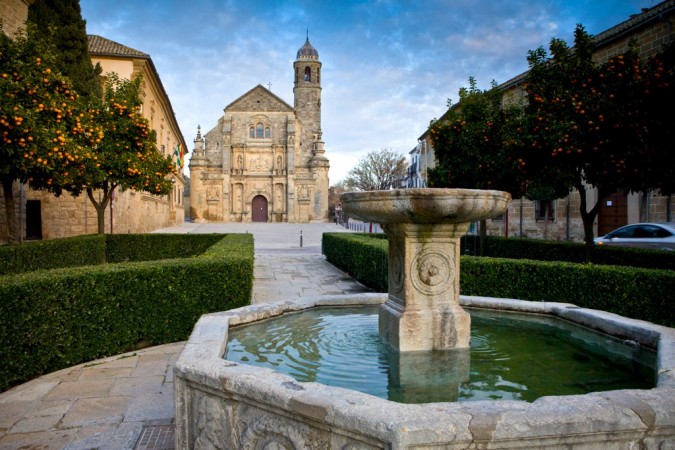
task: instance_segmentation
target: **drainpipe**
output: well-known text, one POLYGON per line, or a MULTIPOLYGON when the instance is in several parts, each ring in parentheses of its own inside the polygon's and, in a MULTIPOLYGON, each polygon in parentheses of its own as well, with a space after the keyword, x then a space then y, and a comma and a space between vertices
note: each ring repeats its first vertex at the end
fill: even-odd
POLYGON ((570 195, 568 194, 566 205, 566 240, 570 241, 570 195))
POLYGON ((520 215, 519 226, 519 234, 522 239, 523 235, 523 197, 521 197, 520 200, 520 206, 519 210, 520 215))

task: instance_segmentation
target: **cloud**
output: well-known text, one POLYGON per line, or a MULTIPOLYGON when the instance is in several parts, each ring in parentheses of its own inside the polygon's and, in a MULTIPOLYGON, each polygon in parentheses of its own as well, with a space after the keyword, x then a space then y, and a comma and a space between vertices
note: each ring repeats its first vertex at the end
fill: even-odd
POLYGON ((584 23, 591 34, 601 32, 651 4, 651 0, 505 0, 500 2, 484 0, 427 0, 419 3, 400 0, 324 0, 286 0, 271 2, 260 0, 159 0, 102 2, 98 0, 80 0, 89 33, 98 34, 151 55, 171 101, 186 142, 192 143, 198 123, 204 131, 212 128, 223 113, 223 108, 257 84, 270 85, 273 92, 292 105, 293 65, 297 50, 303 45, 307 32, 322 61, 322 118, 323 136, 331 164, 330 179, 336 183, 369 151, 388 148, 400 153, 409 153, 432 119, 445 113, 448 97, 456 101, 459 88, 473 75, 481 88, 487 88, 493 79, 501 83, 527 70, 526 52, 548 44, 552 37, 570 39, 576 22, 584 23))

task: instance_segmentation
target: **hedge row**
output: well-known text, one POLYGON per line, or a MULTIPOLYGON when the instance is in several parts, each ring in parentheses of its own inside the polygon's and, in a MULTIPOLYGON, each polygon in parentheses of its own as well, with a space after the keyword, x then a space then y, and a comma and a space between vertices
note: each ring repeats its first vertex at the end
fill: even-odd
MULTIPOLYGON (((577 263, 467 256, 463 255, 461 261, 460 290, 462 294, 539 301, 550 301, 572 303, 582 307, 602 310, 671 327, 675 325, 675 303, 672 296, 675 291, 675 271, 577 263)), ((387 250, 386 241, 363 234, 329 233, 323 235, 323 250, 328 261, 345 271, 370 288, 382 292, 387 292, 387 250)))
MULTIPOLYGON (((86 361, 133 350, 139 342, 158 344, 186 340, 201 314, 244 306, 250 302, 253 277, 253 235, 237 235, 183 235, 188 242, 219 240, 198 257, 91 266, 43 271, 0 277, 0 391, 36 376, 86 361)), ((165 243, 166 236, 149 234, 148 242, 165 243)))
POLYGON ((131 234, 121 235, 108 235, 106 241, 106 257, 108 263, 114 263, 132 261, 147 261, 172 258, 184 258, 201 254, 208 248, 222 239, 223 235, 213 234, 206 235, 202 234, 131 234))
POLYGON ((347 272, 350 276, 372 289, 379 292, 388 292, 387 257, 388 241, 379 234, 328 233, 322 235, 322 252, 330 263, 347 272))
MULTIPOLYGON (((493 236, 488 236, 485 240, 486 250, 484 256, 518 259, 526 259, 586 263, 586 252, 584 244, 572 242, 564 242, 522 238, 512 238, 493 236)), ((662 269, 675 270, 675 252, 615 246, 596 246, 593 251, 592 262, 596 264, 638 267, 654 269, 662 269)), ((475 236, 464 236, 462 240, 462 254, 478 255, 480 251, 479 237, 475 236)))
POLYGON ((49 269, 99 264, 106 260, 106 235, 86 235, 75 237, 53 240, 24 242, 17 245, 8 245, 0 246, 0 275, 22 273, 42 269, 49 269))
POLYGON ((571 303, 581 307, 602 310, 671 327, 675 326, 675 303, 672 296, 675 291, 675 271, 642 268, 517 259, 464 256, 461 259, 460 290, 462 294, 504 298, 517 298, 525 300, 571 303))

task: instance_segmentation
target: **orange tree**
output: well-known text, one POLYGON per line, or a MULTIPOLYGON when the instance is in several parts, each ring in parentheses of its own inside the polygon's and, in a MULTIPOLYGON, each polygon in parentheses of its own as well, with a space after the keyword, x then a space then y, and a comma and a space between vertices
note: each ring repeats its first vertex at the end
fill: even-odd
POLYGON ((55 70, 55 53, 49 42, 31 28, 26 33, 21 33, 13 40, 7 37, 0 27, 0 180, 3 190, 8 242, 14 243, 19 241, 13 190, 14 182, 28 183, 31 188, 51 191, 59 195, 72 174, 82 169, 82 157, 75 142, 84 131, 82 124, 82 109, 77 95, 71 88, 68 80, 55 70))
POLYGON ((64 189, 76 196, 85 191, 97 212, 99 234, 104 234, 104 213, 117 188, 143 191, 157 195, 166 195, 172 190, 171 174, 175 174, 175 167, 170 158, 159 153, 157 148, 155 131, 151 129, 148 121, 141 113, 140 89, 142 80, 139 76, 132 80, 123 80, 113 73, 108 73, 103 104, 99 107, 89 109, 86 118, 85 132, 79 149, 84 152, 85 168, 75 173, 70 182, 64 189), (98 190, 101 194, 100 200, 93 194, 98 190))
POLYGON ((654 165, 662 151, 656 143, 658 125, 653 119, 659 115, 649 104, 651 97, 669 91, 665 86, 657 87, 653 80, 658 68, 642 61, 634 51, 613 57, 603 65, 593 60, 595 45, 593 39, 579 24, 575 30, 574 49, 559 39, 552 39, 550 46, 550 57, 543 48, 528 52, 529 69, 526 88, 528 99, 527 111, 529 125, 526 133, 529 142, 523 153, 529 177, 533 179, 552 178, 580 192, 580 208, 589 260, 593 247, 593 224, 604 198, 617 190, 636 191, 656 187, 654 165), (586 192, 589 186, 598 190, 597 202, 587 205, 586 192))
MULTIPOLYGON (((429 184, 433 187, 446 187, 480 189, 496 189, 510 192, 515 199, 524 193, 527 183, 523 175, 525 171, 525 163, 519 155, 519 149, 523 146, 521 141, 523 116, 522 108, 515 104, 502 105, 502 91, 498 89, 494 82, 489 90, 482 90, 477 87, 475 79, 469 78, 469 88, 464 87, 459 90, 459 103, 449 109, 443 119, 432 123, 430 130, 437 165, 429 171, 429 184)), ((485 224, 483 220, 480 228, 482 241, 485 231, 485 224)))

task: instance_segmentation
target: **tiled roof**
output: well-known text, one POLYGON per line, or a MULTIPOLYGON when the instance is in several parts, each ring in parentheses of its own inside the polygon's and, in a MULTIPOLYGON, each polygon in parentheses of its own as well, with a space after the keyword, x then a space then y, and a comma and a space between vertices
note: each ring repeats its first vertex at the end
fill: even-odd
POLYGON ((88 35, 88 39, 89 51, 91 55, 104 56, 138 57, 139 58, 149 58, 151 57, 147 54, 97 35, 88 35))

